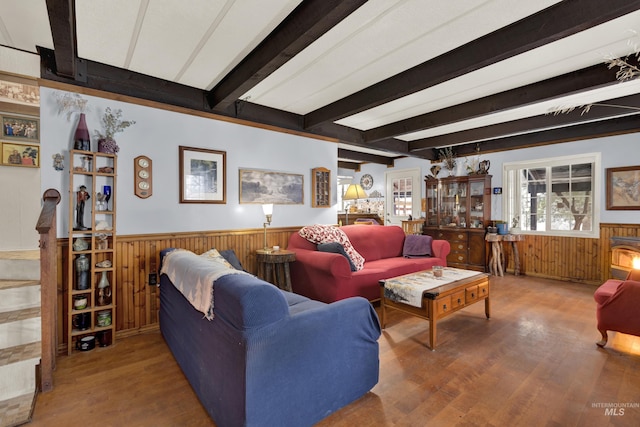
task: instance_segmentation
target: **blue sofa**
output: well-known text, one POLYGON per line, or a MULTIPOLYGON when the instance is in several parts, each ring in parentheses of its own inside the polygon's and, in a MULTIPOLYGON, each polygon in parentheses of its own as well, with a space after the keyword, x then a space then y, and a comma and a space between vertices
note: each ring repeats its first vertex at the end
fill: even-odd
MULTIPOLYGON (((356 297, 326 304, 284 291, 251 275, 225 275, 214 281, 214 318, 208 321, 201 312, 197 311, 174 285, 166 274, 162 274, 160 284, 160 326, 163 336, 177 361, 201 402, 218 426, 310 426, 365 394, 378 382, 380 325, 376 314, 367 299, 356 297)), ((167 255, 169 249, 161 252, 161 261, 167 255)))

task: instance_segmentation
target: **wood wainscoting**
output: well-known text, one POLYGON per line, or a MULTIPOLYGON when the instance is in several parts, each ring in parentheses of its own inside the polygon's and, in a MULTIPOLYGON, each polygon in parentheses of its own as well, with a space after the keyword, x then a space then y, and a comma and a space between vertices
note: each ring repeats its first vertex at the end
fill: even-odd
MULTIPOLYGON (((187 249, 199 254, 213 248, 220 250, 233 249, 245 269, 253 274, 257 273, 255 250, 263 248, 264 242, 264 229, 224 230, 137 235, 118 235, 116 246, 116 325, 117 337, 123 337, 158 328, 159 294, 156 286, 149 286, 149 274, 158 273, 160 250, 171 247, 187 249)), ((58 239, 57 261, 58 265, 58 352, 66 352, 67 335, 66 320, 67 300, 67 273, 68 239, 58 239)), ((269 246, 277 245, 284 249, 288 246, 289 235, 302 227, 267 228, 267 240, 269 246)))
MULTIPOLYGON (((600 228, 600 239, 550 236, 525 235, 525 239, 519 245, 521 272, 527 275, 595 285, 601 284, 611 277, 610 261, 611 257, 611 237, 615 236, 634 237, 640 237, 640 224, 613 224, 601 223, 600 228)), ((507 271, 512 272, 514 267, 511 252, 505 248, 505 254, 508 258, 507 263, 507 271)))
MULTIPOLYGON (((160 250, 170 247, 184 248, 200 254, 211 248, 223 249, 234 249, 239 259, 247 271, 257 274, 255 251, 263 247, 263 228, 255 229, 170 233, 143 235, 117 235, 117 269, 116 273, 117 293, 116 323, 117 337, 123 337, 158 328, 159 295, 156 286, 148 286, 149 274, 158 272, 160 250)), ((519 243, 522 274, 595 285, 602 283, 610 277, 610 261, 611 255, 610 238, 614 236, 640 237, 640 224, 601 224, 600 239, 526 235, 525 240, 519 243)), ((58 239, 57 261, 58 265, 58 323, 59 351, 66 351, 66 325, 64 325, 67 301, 66 294, 66 258, 68 254, 67 239, 58 239)), ((301 226, 281 228, 267 228, 268 244, 286 248, 290 234, 298 231, 301 226)), ((506 250, 507 259, 507 271, 513 272, 513 262, 510 251, 506 250)))

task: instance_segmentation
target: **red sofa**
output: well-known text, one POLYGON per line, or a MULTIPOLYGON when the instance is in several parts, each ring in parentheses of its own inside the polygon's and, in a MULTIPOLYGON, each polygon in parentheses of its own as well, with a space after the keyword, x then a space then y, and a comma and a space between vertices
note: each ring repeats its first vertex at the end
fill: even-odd
POLYGON ((446 240, 432 240, 432 257, 416 258, 406 258, 402 256, 405 236, 404 232, 400 226, 377 226, 347 225, 340 228, 345 232, 356 251, 366 259, 362 270, 352 272, 347 259, 340 254, 316 251, 317 245, 300 236, 297 232, 290 236, 287 249, 296 252, 296 261, 290 265, 292 288, 294 292, 312 299, 328 303, 354 296, 362 296, 371 301, 380 299, 380 289, 379 280, 428 269, 435 265, 446 266, 446 258, 451 248, 446 240))

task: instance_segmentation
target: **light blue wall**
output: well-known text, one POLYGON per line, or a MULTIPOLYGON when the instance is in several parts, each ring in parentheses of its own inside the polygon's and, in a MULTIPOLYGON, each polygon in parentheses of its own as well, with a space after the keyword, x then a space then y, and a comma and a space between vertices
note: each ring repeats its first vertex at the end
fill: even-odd
MULTIPOLYGON (((605 177, 606 168, 640 165, 640 158, 638 154, 640 147, 640 135, 636 133, 602 138, 556 144, 532 148, 513 150, 496 153, 492 153, 479 156, 483 160, 490 160, 491 164, 490 171, 493 187, 503 187, 503 163, 531 160, 588 153, 601 153, 602 167, 599 176, 602 191, 600 197, 596 202, 600 212, 600 222, 609 223, 640 224, 640 213, 636 211, 628 211, 606 210, 605 177)), ((366 173, 371 174, 374 179, 374 187, 384 194, 384 173, 391 170, 420 168, 423 176, 430 174, 429 170, 432 165, 429 161, 413 158, 405 158, 396 160, 394 168, 390 169, 383 165, 369 164, 364 164, 359 173, 351 173, 354 177, 354 181, 359 182, 361 176, 366 173)), ((502 196, 492 196, 492 219, 502 219, 502 196)), ((464 165, 464 159, 459 159, 457 167, 457 175, 463 175, 464 165)), ((424 184, 421 182, 420 197, 424 194, 424 184)), ((447 173, 444 169, 440 176, 447 173)))
MULTIPOLYGON (((272 227, 280 227, 335 222, 337 210, 335 193, 332 208, 311 208, 311 168, 322 166, 331 169, 334 183, 337 172, 337 146, 333 143, 205 118, 84 95, 91 109, 87 114, 87 123, 92 135, 92 149, 97 150, 97 142, 92 132, 100 128, 100 118, 105 108, 122 109, 124 119, 137 121, 135 125, 116 135, 120 151, 118 155, 117 198, 117 232, 122 235, 207 230, 261 228, 264 218, 260 204, 239 204, 239 168, 260 169, 304 175, 304 205, 274 205, 272 227), (180 145, 226 151, 227 204, 179 204, 178 149, 180 145), (153 162, 153 195, 147 199, 139 199, 133 193, 133 159, 140 155, 149 156, 153 162)), ((76 114, 69 122, 64 115, 59 115, 54 90, 45 87, 41 89, 41 161, 41 189, 56 188, 62 195, 58 218, 58 236, 67 236, 69 150, 73 145, 73 136, 78 118, 76 114), (52 167, 52 156, 55 152, 65 155, 65 171, 59 172, 52 167)))

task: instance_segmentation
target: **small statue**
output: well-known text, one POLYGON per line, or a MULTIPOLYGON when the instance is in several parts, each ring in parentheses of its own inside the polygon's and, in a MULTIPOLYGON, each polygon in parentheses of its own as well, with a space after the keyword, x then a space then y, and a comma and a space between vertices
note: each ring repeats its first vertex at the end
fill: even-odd
POLYGON ((85 201, 89 199, 90 197, 89 193, 86 190, 86 186, 81 185, 77 194, 77 202, 76 209, 77 213, 76 224, 75 230, 87 230, 87 227, 84 226, 84 215, 85 201))
POLYGON ((60 171, 64 170, 64 162, 63 164, 64 157, 61 153, 57 153, 53 155, 52 154, 53 162, 53 166, 56 171, 60 171))
POLYGON ((437 178, 437 176, 441 169, 441 165, 433 165, 430 169, 431 173, 434 178, 437 178))

